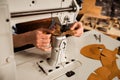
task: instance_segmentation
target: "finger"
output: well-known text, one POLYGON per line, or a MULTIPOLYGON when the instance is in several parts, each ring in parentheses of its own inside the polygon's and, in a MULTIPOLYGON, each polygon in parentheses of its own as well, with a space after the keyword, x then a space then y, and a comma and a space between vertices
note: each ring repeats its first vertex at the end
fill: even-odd
POLYGON ((40 47, 50 47, 51 46, 50 43, 44 43, 40 44, 40 47))
POLYGON ((36 47, 39 48, 47 48, 51 47, 51 44, 37 44, 36 47))
POLYGON ((40 39, 42 40, 37 40, 36 43, 37 46, 45 46, 49 45, 51 40, 50 39, 46 40, 47 39, 40 39))
POLYGON ((51 51, 52 47, 48 48, 41 48, 41 50, 46 51, 51 51))
POLYGON ((74 24, 73 25, 70 29, 73 30, 77 30, 82 27, 82 23, 81 22, 77 22, 74 24))
POLYGON ((37 34, 36 37, 37 39, 35 40, 50 40, 51 38, 51 34, 46 34, 48 35, 44 34, 39 34, 41 35, 37 34))
POLYGON ((42 43, 37 43, 36 46, 39 47, 43 47, 50 46, 50 43, 46 43, 40 42, 42 43))
POLYGON ((82 26, 80 29, 76 30, 78 32, 83 33, 83 29, 84 30, 82 26))
POLYGON ((74 34, 74 36, 79 37, 83 34, 81 33, 78 33, 74 34))
POLYGON ((79 27, 81 28, 75 31, 77 31, 83 33, 84 29, 83 27, 79 27))
POLYGON ((79 30, 74 30, 75 32, 74 36, 79 37, 83 34, 83 29, 77 29, 79 30))
POLYGON ((51 51, 52 47, 36 47, 44 51, 51 51))
POLYGON ((48 43, 52 42, 51 41, 50 39, 46 39, 42 40, 42 42, 43 44, 48 43))

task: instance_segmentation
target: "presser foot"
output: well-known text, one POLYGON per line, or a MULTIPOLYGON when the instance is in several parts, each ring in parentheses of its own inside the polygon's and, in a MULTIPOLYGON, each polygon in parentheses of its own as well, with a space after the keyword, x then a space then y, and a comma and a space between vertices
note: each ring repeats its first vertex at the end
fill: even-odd
POLYGON ((64 73, 70 70, 76 69, 76 68, 81 66, 83 64, 79 61, 74 59, 71 59, 67 61, 57 65, 53 66, 49 65, 47 61, 48 60, 41 60, 38 62, 37 63, 37 64, 42 71, 47 75, 49 75, 56 72, 57 74, 57 72, 62 73, 64 73))

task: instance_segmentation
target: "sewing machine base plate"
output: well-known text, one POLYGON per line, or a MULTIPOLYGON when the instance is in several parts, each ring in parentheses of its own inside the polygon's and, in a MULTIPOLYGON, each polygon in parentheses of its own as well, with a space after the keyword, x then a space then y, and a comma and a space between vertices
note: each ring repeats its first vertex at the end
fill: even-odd
MULTIPOLYGON (((41 69, 45 74, 49 75, 55 72, 59 72, 62 71, 63 75, 66 71, 66 69, 67 71, 69 67, 69 70, 72 70, 76 68, 81 66, 83 64, 81 62, 74 59, 71 59, 67 61, 57 65, 53 66, 49 65, 47 61, 48 60, 41 60, 38 62, 37 63, 41 69)), ((58 74, 57 76, 59 76, 58 74)))

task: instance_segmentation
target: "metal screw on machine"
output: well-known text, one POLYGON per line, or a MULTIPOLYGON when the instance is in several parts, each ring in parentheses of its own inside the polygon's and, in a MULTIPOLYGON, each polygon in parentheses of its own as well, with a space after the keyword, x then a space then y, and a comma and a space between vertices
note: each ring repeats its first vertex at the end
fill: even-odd
POLYGON ((48 72, 52 72, 54 70, 51 69, 49 70, 48 71, 48 72))
POLYGON ((7 19, 6 18, 6 22, 9 22, 11 20, 7 19))
POLYGON ((76 60, 75 59, 71 59, 72 62, 76 60))
POLYGON ((56 66, 56 69, 61 68, 58 66, 56 66))
POLYGON ((44 62, 42 61, 41 59, 40 63, 44 62))
POLYGON ((66 64, 69 64, 71 62, 66 62, 66 64))
POLYGON ((33 0, 32 3, 33 4, 36 2, 33 0))

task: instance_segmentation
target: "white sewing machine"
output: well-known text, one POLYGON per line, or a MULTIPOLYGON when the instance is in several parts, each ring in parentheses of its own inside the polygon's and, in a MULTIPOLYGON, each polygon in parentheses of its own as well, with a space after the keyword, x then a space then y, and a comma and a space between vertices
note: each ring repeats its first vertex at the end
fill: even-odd
MULTIPOLYGON (((58 43, 59 45, 60 46, 55 45, 51 53, 42 52, 34 47, 29 49, 17 52, 14 54, 13 50, 11 26, 21 23, 32 21, 48 18, 52 18, 56 17, 58 18, 61 25, 65 25, 69 24, 74 23, 81 7, 80 0, 0 0, 0 45, 0 51, 1 49, 0 58, 0 80, 87 80, 87 77, 97 68, 101 66, 100 62, 98 61, 87 58, 80 54, 80 48, 88 44, 97 43, 101 43, 105 44, 108 48, 113 50, 115 48, 120 46, 120 42, 110 38, 101 33, 94 31, 87 32, 80 37, 79 38, 75 37, 70 37, 66 39, 66 37, 65 36, 61 37, 57 37, 54 39, 57 45, 58 43), (99 35, 101 35, 101 41, 98 40, 93 36, 94 34, 99 35), (47 56, 51 55, 50 58, 52 59, 46 59, 46 54, 47 56), (110 46, 109 42, 114 45, 110 46)), ((118 65, 120 68, 119 59, 118 61, 118 65)))

